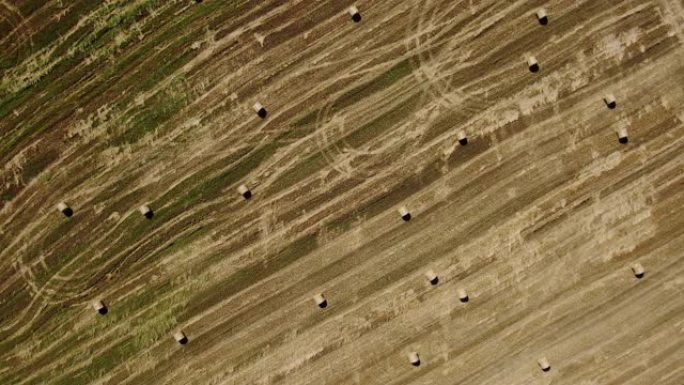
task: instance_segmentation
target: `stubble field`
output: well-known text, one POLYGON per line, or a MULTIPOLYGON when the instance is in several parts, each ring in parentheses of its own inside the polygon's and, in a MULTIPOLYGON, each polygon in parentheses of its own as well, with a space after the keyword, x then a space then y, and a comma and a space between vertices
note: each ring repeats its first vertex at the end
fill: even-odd
POLYGON ((472 0, 248 1, 110 0, 36 1, 0 0, 0 384, 465 384, 684 385, 684 22, 682 0, 472 0), (92 299, 103 300, 110 312, 102 317, 91 306, 92 299), (68 219, 54 207, 63 200, 75 213, 68 219), (356 4, 363 20, 353 23, 346 9, 356 4), (181 347, 172 336, 181 328, 190 342, 181 347), (269 111, 261 120, 251 107, 260 101, 269 111), (321 310, 311 297, 322 292, 329 304, 321 310), (539 24, 534 13, 544 7, 549 25, 539 24), (236 190, 245 183, 254 195, 247 201, 236 190), (149 220, 137 211, 145 203, 155 211, 149 220), (413 218, 405 223, 396 210, 408 207, 413 218), (618 107, 609 110, 603 97, 614 94, 618 107), (530 55, 539 61, 538 73, 527 70, 530 55), (639 280, 630 268, 639 262, 646 274, 639 280), (628 130, 629 143, 618 143, 617 130, 628 130), (552 369, 542 372, 536 360, 547 357, 552 369), (409 352, 419 353, 420 367, 409 364, 409 352), (440 276, 435 286, 424 277, 429 270, 440 276), (468 145, 457 143, 461 132, 468 134, 468 145), (459 290, 467 291, 469 302, 459 302, 459 290))

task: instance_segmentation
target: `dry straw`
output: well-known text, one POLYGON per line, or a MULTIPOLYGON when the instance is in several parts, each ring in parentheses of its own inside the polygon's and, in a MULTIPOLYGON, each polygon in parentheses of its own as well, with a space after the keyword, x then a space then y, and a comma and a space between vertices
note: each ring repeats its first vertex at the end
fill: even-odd
POLYGON ((635 263, 633 264, 632 264, 631 268, 635 276, 636 277, 640 279, 641 278, 643 278, 645 271, 644 267, 639 263, 635 263))
POLYGON ((534 73, 539 71, 540 67, 538 62, 536 58, 534 56, 530 56, 529 58, 528 56, 527 62, 529 70, 534 73))
POLYGON ((410 212, 409 211, 406 206, 403 206, 399 208, 398 211, 401 217, 404 221, 409 221, 412 217, 410 212))
POLYGON ((542 25, 547 25, 548 23, 548 18, 547 13, 545 9, 542 8, 536 11, 536 15, 538 22, 542 25))
POLYGON ((259 117, 263 119, 266 118, 267 114, 268 114, 266 109, 265 108, 260 102, 256 102, 253 106, 254 111, 256 112, 259 117))
POLYGON ((238 187, 238 193, 243 196, 244 199, 250 199, 252 196, 251 190, 245 185, 243 184, 238 187))
POLYGON ((356 6, 352 6, 348 8, 348 12, 351 17, 352 20, 357 23, 360 22, 362 18, 358 9, 356 6))
POLYGON ((408 353, 408 359, 412 366, 419 366, 421 362, 418 353, 416 351, 408 353))
POLYGON ((96 299, 91 302, 91 305, 95 311, 96 311, 100 314, 103 315, 107 314, 108 310, 106 306, 103 302, 103 301, 99 299, 96 299))
POLYGON ((428 270, 425 274, 426 279, 433 285, 435 285, 438 283, 439 279, 435 272, 432 270, 428 270))
POLYGON ((57 209, 67 217, 71 217, 73 214, 73 210, 71 209, 69 205, 64 202, 61 202, 56 205, 57 209))
POLYGON ((184 345, 188 343, 188 339, 183 330, 177 330, 173 335, 174 338, 179 344, 184 345))
POLYGON ((538 364, 542 371, 549 371, 551 367, 549 362, 547 358, 545 357, 543 357, 538 360, 538 364))
POLYGON ((317 293, 319 294, 314 295, 313 299, 319 308, 326 308, 328 304, 326 299, 323 295, 322 293, 317 293))
POLYGON ((464 146, 468 144, 468 139, 465 131, 462 130, 458 132, 458 140, 460 145, 464 146))

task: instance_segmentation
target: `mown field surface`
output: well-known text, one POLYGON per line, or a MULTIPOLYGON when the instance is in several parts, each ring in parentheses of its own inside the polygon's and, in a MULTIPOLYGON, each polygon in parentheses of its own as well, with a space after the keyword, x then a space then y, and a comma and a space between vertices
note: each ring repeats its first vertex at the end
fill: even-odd
POLYGON ((407 0, 318 1, 179 0, 0 0, 0 384, 464 384, 683 385, 684 381, 684 1, 680 0, 407 0), (102 298, 110 312, 102 317, 89 304, 102 298), (251 107, 258 101, 268 108, 269 116, 261 120, 251 107), (64 200, 75 213, 68 219, 54 207, 64 200), (236 190, 243 183, 250 187, 254 197, 245 201, 236 190), (171 336, 182 328, 190 341, 182 347, 171 336), (345 10, 355 4, 363 19, 355 24, 345 10), (323 292, 329 307, 320 310, 311 297, 323 292), (534 14, 543 6, 550 22, 540 26, 534 14), (404 223, 396 210, 405 205, 414 219, 404 223), (639 280, 629 268, 639 262, 647 273, 639 280), (137 212, 144 203, 156 212, 151 220, 137 212), (430 269, 440 277, 438 285, 430 285, 424 275, 430 269), (617 108, 608 109, 603 99, 608 93, 616 96, 617 108), (540 72, 527 71, 530 55, 539 60, 540 72), (407 353, 419 353, 422 365, 410 366, 407 353), (618 143, 617 130, 628 130, 629 144, 618 143), (546 356, 552 368, 542 372, 536 361, 546 356), (469 136, 468 146, 457 144, 461 130, 469 136), (461 288, 470 295, 467 304, 457 300, 461 288))

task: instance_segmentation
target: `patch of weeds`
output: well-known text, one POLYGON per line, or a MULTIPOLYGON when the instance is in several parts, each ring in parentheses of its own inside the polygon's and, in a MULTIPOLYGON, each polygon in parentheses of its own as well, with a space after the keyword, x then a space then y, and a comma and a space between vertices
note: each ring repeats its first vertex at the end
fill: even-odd
POLYGON ((206 166, 181 182, 163 195, 156 203, 160 204, 164 204, 168 202, 176 201, 200 184, 213 171, 234 163, 247 156, 251 152, 256 149, 253 147, 244 147, 231 154, 226 157, 206 166))
POLYGON ((129 128, 123 133, 112 141, 113 145, 117 146, 127 143, 135 143, 147 134, 155 131, 169 120, 189 103, 189 97, 186 91, 186 87, 183 81, 178 79, 173 81, 169 86, 159 92, 149 101, 147 105, 139 108, 128 124, 129 128))
MULTIPOLYGON (((420 91, 412 96, 403 103, 400 104, 338 141, 332 146, 358 148, 367 142, 378 136, 403 120, 414 111, 421 98, 420 91)), ((306 158, 280 176, 269 188, 269 192, 279 191, 293 185, 312 174, 324 168, 329 164, 323 152, 319 151, 314 154, 306 158)))
POLYGON ((48 73, 36 80, 35 84, 28 85, 16 94, 8 96, 0 102, 0 118, 6 118, 11 127, 13 121, 24 121, 23 129, 16 129, 10 140, 4 139, 0 144, 0 154, 9 152, 23 140, 30 136, 35 136, 48 129, 52 128, 55 121, 59 121, 71 113, 69 109, 65 109, 58 103, 53 103, 41 111, 42 115, 26 115, 36 112, 30 108, 27 109, 17 117, 9 116, 12 111, 29 100, 38 104, 45 98, 52 100, 60 98, 58 90, 63 90, 67 85, 62 83, 66 77, 62 77, 71 67, 82 59, 75 56, 69 59, 63 60, 48 73), (43 93, 47 96, 42 97, 43 93))
POLYGON ((89 384, 107 374, 111 370, 134 355, 135 351, 135 347, 132 338, 128 338, 99 355, 93 356, 90 364, 79 371, 77 375, 73 377, 69 376, 61 380, 58 384, 71 385, 77 383, 89 384))
MULTIPOLYGON (((95 17, 95 30, 89 34, 78 44, 78 48, 87 54, 91 54, 100 49, 113 40, 121 31, 125 31, 131 29, 134 22, 150 15, 152 10, 159 5, 159 0, 147 0, 119 14, 113 4, 109 4, 101 9, 95 17)), ((107 53, 113 51, 114 47, 111 47, 107 53)))
POLYGON ((317 172, 327 166, 328 162, 325 155, 319 151, 308 157, 294 166, 290 168, 276 179, 268 188, 266 194, 271 194, 277 191, 283 190, 295 184, 301 180, 317 172))
MULTIPOLYGON (((17 314, 17 313, 26 308, 31 301, 30 288, 27 287, 17 291, 6 298, 4 302, 0 304, 0 322, 4 322, 4 320, 9 319, 17 314)), ((12 348, 0 343, 0 351, 6 351, 9 347, 9 351, 12 348)))
POLYGON ((18 2, 17 6, 20 12, 24 17, 28 17, 33 13, 41 8, 41 6, 45 5, 45 0, 26 0, 21 2, 18 2))
POLYGON ((303 138, 315 132, 316 128, 315 124, 319 110, 313 110, 308 113, 300 118, 291 123, 289 129, 282 135, 277 139, 286 142, 303 138))
POLYGON ((384 132, 390 128, 404 121, 408 116, 414 112, 421 99, 422 92, 418 92, 400 104, 368 123, 344 137, 341 141, 345 147, 358 148, 384 132))
POLYGON ((0 200, 6 201, 7 202, 11 201, 14 197, 14 196, 11 191, 2 191, 2 192, 0 195, 0 200))
POLYGON ((409 75, 412 71, 412 67, 410 64, 410 59, 406 59, 400 62, 383 74, 362 85, 359 86, 341 95, 335 102, 333 108, 336 110, 341 110, 365 98, 390 86, 399 80, 409 75))
POLYGON ((60 239, 65 237, 68 233, 74 226, 73 221, 67 220, 61 220, 57 227, 44 238, 40 248, 43 250, 48 250, 54 247, 54 246, 60 239))
POLYGON ((227 278, 214 286, 191 299, 187 308, 179 317, 180 322, 186 321, 189 317, 202 311, 210 307, 229 296, 239 292, 270 276, 276 272, 290 265, 313 251, 317 245, 317 234, 308 234, 298 239, 265 260, 256 261, 251 265, 237 271, 227 278))
POLYGON ((320 110, 314 110, 309 112, 305 115, 299 118, 293 122, 291 126, 294 128, 298 128, 307 126, 312 124, 315 123, 320 110))
POLYGON ((259 166, 263 161, 273 155, 280 145, 279 143, 271 142, 258 149, 234 166, 190 190, 179 202, 183 208, 194 205, 200 202, 207 201, 217 197, 224 188, 237 182, 259 166))
MULTIPOLYGON (((201 180, 206 177, 206 172, 218 166, 213 164, 204 171, 196 173, 197 177, 186 180, 152 204, 158 207, 165 206, 163 210, 157 212, 154 219, 150 221, 143 219, 136 215, 129 215, 119 226, 126 229, 126 237, 116 240, 116 244, 110 245, 102 256, 98 257, 96 261, 110 261, 116 253, 120 252, 121 248, 133 244, 146 235, 157 223, 166 221, 177 216, 189 207, 195 205, 200 202, 212 200, 219 196, 226 187, 235 183, 261 164, 262 161, 273 154, 279 145, 275 143, 270 143, 255 151, 230 168, 206 181, 201 180), (163 205, 171 199, 172 203, 168 205, 163 205)), ((236 160, 244 154, 235 154, 232 159, 236 160)), ((187 236, 193 236, 193 232, 187 236)))
POLYGON ((185 306, 186 302, 187 291, 184 290, 155 305, 154 310, 149 316, 140 318, 141 323, 135 326, 136 330, 136 335, 134 341, 135 350, 140 350, 149 347, 161 338, 169 333, 173 327, 177 326, 177 321, 174 315, 185 306))
POLYGON ((32 38, 33 47, 35 51, 44 49, 54 42, 58 40, 61 36, 65 36, 69 30, 73 28, 78 22, 79 18, 95 9, 100 3, 96 1, 81 1, 79 5, 75 6, 70 6, 65 14, 63 14, 58 22, 48 22, 44 19, 43 21, 45 28, 40 29, 32 38))
POLYGON ((22 180, 27 184, 37 176, 54 161, 59 158, 59 151, 55 148, 53 148, 44 153, 38 153, 35 159, 34 159, 23 168, 22 173, 22 180))
POLYGON ((44 184, 50 184, 50 181, 51 183, 53 177, 52 176, 50 173, 45 173, 40 177, 40 181, 44 184))

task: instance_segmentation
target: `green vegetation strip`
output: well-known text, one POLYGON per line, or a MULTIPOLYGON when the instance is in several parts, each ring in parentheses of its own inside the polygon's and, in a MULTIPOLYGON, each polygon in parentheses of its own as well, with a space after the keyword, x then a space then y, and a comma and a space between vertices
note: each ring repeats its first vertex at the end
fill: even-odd
MULTIPOLYGON (((403 121, 414 112, 420 104, 422 93, 418 92, 406 100, 358 129, 352 132, 332 145, 330 147, 358 148, 403 121)), ((297 183, 303 179, 324 168, 328 163, 326 156, 321 150, 299 162, 296 166, 291 168, 280 176, 268 189, 267 194, 271 194, 277 191, 285 189, 297 183)))
POLYGON ((224 300, 230 296, 243 290, 265 279, 293 263, 312 252, 317 247, 317 236, 314 234, 308 234, 296 240, 278 252, 239 270, 218 284, 196 295, 189 301, 189 305, 185 310, 178 318, 180 322, 184 322, 194 315, 199 313, 224 300))

